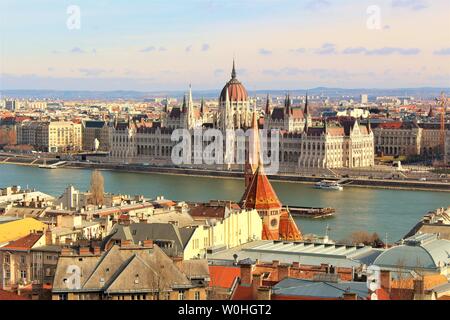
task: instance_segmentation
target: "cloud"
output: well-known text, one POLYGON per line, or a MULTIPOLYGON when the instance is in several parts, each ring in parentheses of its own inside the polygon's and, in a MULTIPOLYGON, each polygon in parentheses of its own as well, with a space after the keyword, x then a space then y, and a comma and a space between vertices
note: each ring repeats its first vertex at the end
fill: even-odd
POLYGON ((139 51, 141 52, 152 52, 156 50, 157 49, 153 46, 150 46, 145 48, 141 50, 139 51))
POLYGON ((434 51, 434 55, 438 55, 445 56, 450 55, 450 48, 445 48, 438 50, 434 51))
POLYGON ((202 51, 206 52, 207 51, 210 49, 210 45, 206 43, 202 45, 202 51))
POLYGON ((290 52, 301 54, 306 52, 306 49, 304 48, 297 48, 295 49, 291 49, 290 52))
POLYGON ((160 47, 159 50, 160 52, 164 52, 168 50, 164 47, 160 47))
POLYGON ((77 70, 85 76, 90 77, 94 76, 98 76, 104 73, 108 72, 108 71, 104 69, 92 68, 81 68, 77 70))
POLYGON ((185 52, 191 52, 192 48, 192 45, 190 45, 185 48, 185 52))
POLYGON ((273 52, 264 48, 262 48, 259 50, 259 54, 261 55, 265 55, 265 56, 273 54, 271 53, 273 52))
POLYGON ((428 8, 429 6, 428 2, 424 0, 392 0, 392 7, 395 8, 403 8, 410 9, 416 11, 422 10, 428 8))
POLYGON ((336 45, 331 43, 326 43, 321 46, 323 47, 314 50, 314 53, 320 55, 329 55, 336 54, 336 45))
POLYGON ((384 56, 396 54, 407 56, 417 55, 422 51, 417 48, 406 48, 390 47, 386 47, 374 49, 369 49, 362 47, 351 47, 343 50, 342 53, 347 55, 358 54, 364 54, 368 56, 384 56))
POLYGON ((305 4, 305 9, 315 11, 325 8, 330 6, 332 4, 327 0, 312 0, 305 4))
POLYGON ((72 48, 69 52, 75 54, 82 54, 86 52, 82 49, 78 47, 76 47, 72 48))
POLYGON ((222 69, 218 69, 214 70, 214 75, 215 77, 219 77, 223 75, 225 71, 222 69))

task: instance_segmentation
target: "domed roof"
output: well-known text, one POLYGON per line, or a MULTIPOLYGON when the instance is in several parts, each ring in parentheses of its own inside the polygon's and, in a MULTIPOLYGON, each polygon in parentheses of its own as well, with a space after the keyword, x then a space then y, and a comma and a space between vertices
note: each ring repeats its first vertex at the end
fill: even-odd
POLYGON ((228 93, 230 102, 236 102, 247 101, 248 99, 248 95, 247 91, 240 81, 237 80, 236 75, 235 64, 233 60, 233 67, 232 71, 231 80, 226 84, 221 92, 219 99, 221 103, 226 101, 226 95, 228 89, 228 93))
POLYGON ((396 268, 402 268, 411 270, 420 269, 436 269, 442 266, 447 266, 450 262, 450 241, 438 238, 437 234, 418 234, 404 240, 402 245, 396 246, 387 250, 377 257, 377 259, 373 263, 381 267, 396 268))

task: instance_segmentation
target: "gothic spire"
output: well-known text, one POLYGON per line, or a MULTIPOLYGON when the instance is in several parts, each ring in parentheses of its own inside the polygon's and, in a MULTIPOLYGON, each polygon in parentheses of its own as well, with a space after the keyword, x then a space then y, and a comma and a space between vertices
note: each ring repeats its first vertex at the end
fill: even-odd
POLYGON ((266 106, 265 110, 266 116, 269 116, 270 114, 270 97, 268 93, 267 95, 266 102, 266 106))
POLYGON ((285 112, 288 116, 291 112, 291 102, 290 93, 287 93, 285 100, 285 112))
POLYGON ((233 64, 231 77, 233 78, 231 79, 236 79, 236 75, 237 77, 236 72, 235 63, 235 59, 233 59, 233 64))
POLYGON ((204 115, 205 111, 205 103, 204 98, 203 96, 201 100, 200 111, 201 115, 204 115))
POLYGON ((186 98, 186 94, 184 94, 183 99, 182 110, 181 110, 184 114, 187 110, 185 109, 187 109, 186 98))
POLYGON ((306 92, 306 98, 305 103, 304 114, 307 115, 309 114, 308 105, 308 92, 306 92))

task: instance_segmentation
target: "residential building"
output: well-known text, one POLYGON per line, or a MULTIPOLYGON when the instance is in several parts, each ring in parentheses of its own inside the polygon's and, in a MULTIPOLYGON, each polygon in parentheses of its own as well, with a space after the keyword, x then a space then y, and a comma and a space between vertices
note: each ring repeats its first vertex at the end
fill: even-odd
POLYGON ((103 253, 96 252, 92 253, 82 248, 78 254, 63 252, 58 262, 52 291, 54 300, 205 300, 207 296, 207 288, 209 280, 209 274, 206 260, 199 260, 193 265, 184 265, 186 261, 172 260, 156 245, 151 241, 146 240, 139 246, 128 243, 113 246, 103 253), (81 274, 76 270, 82 270, 81 274), (182 271, 189 269, 189 272, 182 271))
POLYGON ((382 155, 397 156, 401 155, 408 156, 416 156, 421 154, 422 152, 421 144, 423 131, 415 122, 389 122, 387 123, 382 123, 374 127, 373 130, 375 141, 375 149, 377 153, 382 155))
POLYGON ((33 277, 33 270, 32 265, 33 261, 31 251, 33 248, 43 246, 47 243, 43 232, 35 232, 27 235, 26 236, 10 242, 7 245, 0 247, 0 263, 1 261, 0 273, 1 277, 0 282, 0 288, 4 290, 10 290, 20 286, 31 284, 33 277))
POLYGON ((41 151, 48 152, 59 152, 78 151, 82 149, 82 129, 81 124, 77 123, 61 121, 26 121, 17 126, 17 143, 20 145, 30 145, 41 151))

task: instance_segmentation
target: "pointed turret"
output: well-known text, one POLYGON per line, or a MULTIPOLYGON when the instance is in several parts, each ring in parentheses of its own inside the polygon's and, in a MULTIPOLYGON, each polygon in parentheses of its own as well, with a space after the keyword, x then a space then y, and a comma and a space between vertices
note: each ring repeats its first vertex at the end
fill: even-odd
POLYGON ((205 115, 205 104, 204 97, 202 97, 200 107, 200 113, 202 116, 205 115))
POLYGON ((286 96, 285 101, 285 114, 287 115, 291 114, 291 101, 290 94, 289 92, 286 96))
POLYGON ((268 93, 267 95, 266 102, 265 112, 266 116, 269 116, 271 112, 270 108, 271 109, 270 97, 268 93))
POLYGON ((169 112, 169 100, 167 96, 166 96, 164 108, 164 111, 167 115, 169 112))
POLYGON ((231 76, 232 79, 236 79, 237 75, 236 72, 235 63, 235 59, 233 59, 233 64, 231 76))
POLYGON ((309 111, 308 100, 308 92, 306 92, 306 96, 305 103, 304 113, 305 115, 309 115, 309 111))
POLYGON ((186 113, 187 111, 186 96, 186 95, 185 93, 183 97, 182 110, 181 109, 182 113, 186 113))

